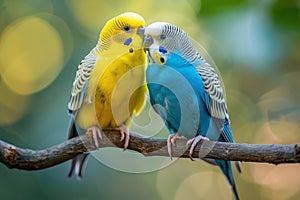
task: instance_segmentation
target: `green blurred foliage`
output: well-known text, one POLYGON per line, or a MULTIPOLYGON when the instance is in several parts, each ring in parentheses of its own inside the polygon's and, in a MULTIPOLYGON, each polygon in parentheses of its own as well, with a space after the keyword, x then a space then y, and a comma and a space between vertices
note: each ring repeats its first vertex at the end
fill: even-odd
POLYGON ((200 5, 200 8, 197 13, 199 17, 207 17, 227 11, 233 10, 233 11, 240 6, 245 4, 248 1, 244 0, 231 0, 223 1, 213 0, 207 1, 207 0, 205 1, 200 1, 196 2, 200 5))
POLYGON ((271 15, 275 23, 283 29, 286 30, 286 29, 294 31, 299 31, 300 27, 299 25, 300 21, 300 17, 299 10, 300 5, 299 1, 295 0, 285 1, 276 0, 272 6, 271 9, 271 15))
MULTIPOLYGON (((0 0, 0 139, 10 142, 18 146, 36 149, 44 148, 65 141, 69 118, 66 111, 70 91, 77 67, 81 60, 94 46, 98 39, 99 32, 105 22, 116 15, 128 11, 138 12, 145 18, 148 24, 155 21, 167 21, 179 26, 188 32, 190 36, 204 47, 218 67, 226 88, 228 105, 231 118, 233 135, 237 142, 254 143, 292 143, 299 142, 300 98, 300 55, 300 32, 299 27, 300 5, 298 0, 284 1, 278 0, 252 1, 239 0, 221 1, 212 0, 192 1, 169 0, 163 1, 155 0, 151 1, 69 0, 64 1, 36 0, 0 0), (25 93, 14 88, 18 81, 25 81, 20 85, 25 87, 25 93), (12 74, 17 76, 15 85, 9 85, 12 74), (25 34, 27 27, 37 31, 31 34, 25 34), (40 42, 41 33, 46 34, 45 42, 40 42), (28 19, 33 19, 33 27, 27 25, 28 19), (11 74, 9 66, 18 67, 11 74), (30 52, 36 52, 37 56, 32 58, 30 52), (39 59, 46 63, 42 67, 39 59), (51 70, 44 73, 43 69, 51 70), (36 78, 38 72, 42 74, 36 78)), ((230 190, 218 169, 200 161, 192 162, 186 158, 171 163, 169 159, 145 158, 132 152, 113 149, 99 150, 98 160, 91 156, 83 180, 67 179, 69 162, 44 170, 31 172, 8 169, 0 164, 0 199, 7 199, 183 199, 232 199, 230 190), (157 169, 151 170, 152 164, 157 169)), ((236 180, 241 199, 286 199, 295 200, 300 198, 300 169, 298 165, 287 165, 275 166, 266 164, 242 163, 243 176, 236 175, 236 180)), ((150 121, 147 104, 144 112, 140 115, 132 129, 143 132, 139 127, 150 121)), ((163 128, 156 137, 167 137, 168 133, 163 128)), ((158 126, 154 130, 159 130, 162 125, 160 121, 153 121, 158 126)), ((152 135, 147 129, 146 135, 152 135)))

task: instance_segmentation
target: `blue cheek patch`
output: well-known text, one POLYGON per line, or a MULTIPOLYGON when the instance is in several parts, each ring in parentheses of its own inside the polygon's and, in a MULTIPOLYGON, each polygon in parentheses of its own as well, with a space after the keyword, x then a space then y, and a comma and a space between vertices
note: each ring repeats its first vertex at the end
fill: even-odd
POLYGON ((167 51, 164 47, 160 46, 159 47, 159 52, 163 53, 161 54, 166 54, 167 52, 167 51))
POLYGON ((124 43, 125 46, 129 46, 131 44, 132 40, 131 36, 130 38, 126 39, 124 43))

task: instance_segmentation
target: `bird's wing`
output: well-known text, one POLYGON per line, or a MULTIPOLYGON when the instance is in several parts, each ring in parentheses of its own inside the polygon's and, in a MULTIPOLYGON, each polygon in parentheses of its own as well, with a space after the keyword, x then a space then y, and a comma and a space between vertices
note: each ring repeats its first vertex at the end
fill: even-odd
POLYGON ((206 63, 204 63, 200 65, 196 67, 196 68, 202 79, 204 84, 205 90, 208 94, 205 98, 205 102, 212 117, 218 118, 221 119, 229 118, 228 115, 227 107, 224 94, 224 90, 222 86, 221 81, 217 73, 213 67, 206 63))
POLYGON ((73 83, 73 87, 71 92, 71 96, 68 105, 68 109, 70 114, 74 114, 81 106, 86 94, 86 90, 88 82, 89 82, 91 74, 94 68, 97 58, 95 54, 96 49, 94 48, 81 62, 77 69, 76 75, 75 79, 73 83))
POLYGON ((213 67, 212 67, 207 63, 203 63, 195 67, 197 71, 201 77, 202 78, 205 90, 206 91, 202 97, 208 110, 210 114, 213 118, 217 126, 221 131, 222 135, 227 142, 233 141, 230 129, 228 132, 229 124, 229 117, 226 103, 225 98, 224 90, 222 86, 222 83, 220 79, 218 74, 213 67))

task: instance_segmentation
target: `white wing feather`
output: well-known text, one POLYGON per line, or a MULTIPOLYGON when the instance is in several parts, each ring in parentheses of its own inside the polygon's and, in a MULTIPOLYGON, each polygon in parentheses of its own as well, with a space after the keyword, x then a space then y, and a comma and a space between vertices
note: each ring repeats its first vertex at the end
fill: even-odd
POLYGON ((81 62, 77 69, 76 76, 73 83, 73 87, 71 91, 71 96, 68 105, 69 112, 72 113, 80 108, 85 97, 86 88, 88 83, 90 79, 91 74, 94 68, 97 58, 96 54, 95 53, 97 50, 96 46, 81 62))
POLYGON ((196 65, 196 69, 202 78, 204 84, 205 90, 209 95, 209 102, 205 102, 210 104, 206 105, 208 106, 210 113, 213 117, 220 119, 225 119, 225 118, 229 119, 228 112, 223 89, 222 84, 217 73, 213 67, 211 67, 208 63, 204 63, 197 66, 196 65))

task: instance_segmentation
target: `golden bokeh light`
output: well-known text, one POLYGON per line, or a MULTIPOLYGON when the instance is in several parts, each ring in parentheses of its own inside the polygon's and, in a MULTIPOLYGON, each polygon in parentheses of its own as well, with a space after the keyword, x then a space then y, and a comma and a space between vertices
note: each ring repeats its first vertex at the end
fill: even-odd
POLYGON ((64 63, 67 63, 71 57, 74 50, 74 39, 72 31, 71 31, 69 26, 63 18, 58 17, 58 16, 46 13, 40 13, 36 15, 35 16, 42 19, 46 21, 56 30, 59 35, 62 42, 62 44, 64 52, 63 59, 64 59, 64 63))
POLYGON ((288 87, 278 86, 279 87, 275 88, 261 96, 260 102, 258 104, 261 108, 261 109, 265 111, 265 113, 272 111, 274 112, 280 110, 287 108, 290 106, 290 98, 286 98, 289 97, 291 95, 290 91, 288 87))
POLYGON ((277 166, 268 164, 261 164, 253 163, 252 166, 252 172, 253 180, 257 183, 271 190, 272 192, 271 196, 276 196, 276 199, 287 199, 291 196, 298 192, 298 188, 300 188, 300 172, 299 174, 300 166, 298 165, 281 165, 277 166))
POLYGON ((232 199, 232 195, 230 189, 225 180, 223 175, 221 173, 209 172, 199 172, 188 177, 181 183, 175 194, 175 200, 187 199, 191 200, 202 199, 232 199), (216 192, 212 192, 212 188, 214 188, 214 191, 218 191, 216 192))
POLYGON ((39 18, 31 16, 33 17, 25 17, 10 24, 3 32, 0 39, 0 70, 1 78, 9 88, 18 94, 26 95, 34 93, 44 88, 54 80, 60 71, 63 65, 63 61, 64 53, 61 38, 53 27, 45 21, 39 18))
POLYGON ((4 126, 12 124, 22 118, 26 113, 28 109, 27 109, 30 103, 30 97, 28 96, 18 95, 14 93, 6 87, 6 86, 0 79, 0 93, 2 98, 0 98, 0 126, 4 126))
POLYGON ((230 188, 226 181, 224 176, 218 167, 210 165, 203 161, 199 160, 193 162, 189 160, 182 159, 178 159, 166 168, 159 170, 157 176, 157 188, 161 195, 162 199, 232 199, 232 193, 230 188), (211 194, 212 189, 214 191, 218 191, 218 194, 211 194))
POLYGON ((258 104, 264 114, 265 121, 260 128, 259 132, 265 134, 257 134, 255 142, 260 143, 292 143, 300 139, 299 135, 300 127, 298 121, 300 115, 300 111, 297 109, 293 109, 293 102, 291 96, 293 95, 291 91, 288 87, 279 86, 268 92, 262 96, 258 104))
POLYGON ((100 30, 104 25, 106 21, 116 15, 121 14, 117 12, 116 7, 115 8, 105 0, 87 0, 83 1, 79 0, 72 0, 66 2, 69 7, 70 12, 72 13, 74 17, 77 21, 80 28, 78 30, 82 33, 89 37, 94 38, 98 38, 96 37, 95 37, 94 33, 101 31, 100 30))
MULTIPOLYGON (((195 164, 192 164, 190 160, 190 162, 185 160, 178 159, 166 168, 164 168, 158 171, 157 176, 156 187, 160 194, 163 200, 164 199, 174 199, 176 189, 178 188, 180 184, 186 177, 192 175, 190 174, 196 173, 199 169, 199 163, 195 164), (172 192, 164 192, 166 191, 174 191, 172 192)), ((203 169, 202 167, 200 170, 203 169)))
MULTIPOLYGON (((137 12, 145 18, 147 25, 155 21, 164 21, 172 23, 178 26, 184 27, 187 32, 193 37, 205 35, 201 32, 200 33, 199 25, 197 21, 196 14, 191 4, 186 1, 177 1, 176 4, 172 0, 160 1, 162 0, 144 1, 140 1, 143 3, 138 3, 134 0, 127 0, 126 2, 118 0, 114 1, 100 0, 87 0, 83 1, 79 0, 72 0, 66 2, 69 7, 70 12, 72 13, 74 17, 80 25, 79 31, 80 31, 88 37, 95 38, 94 33, 99 32, 104 25, 107 20, 111 18, 124 12, 137 12), (167 9, 161 9, 163 8, 169 8, 167 9), (122 4, 122 6, 118 5, 122 4)), ((201 42, 205 43, 204 38, 201 42)))

